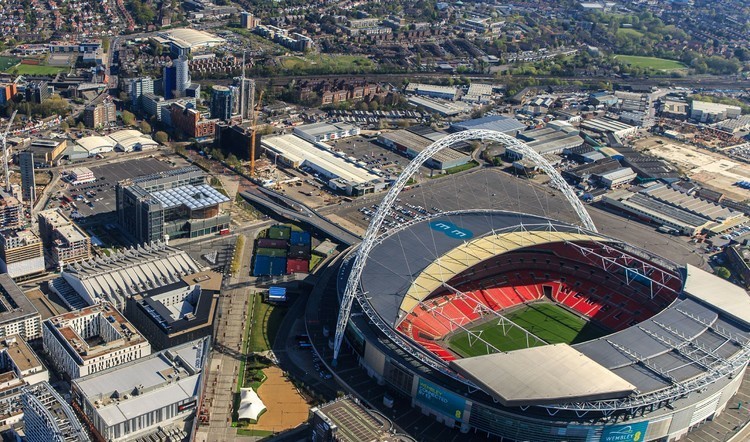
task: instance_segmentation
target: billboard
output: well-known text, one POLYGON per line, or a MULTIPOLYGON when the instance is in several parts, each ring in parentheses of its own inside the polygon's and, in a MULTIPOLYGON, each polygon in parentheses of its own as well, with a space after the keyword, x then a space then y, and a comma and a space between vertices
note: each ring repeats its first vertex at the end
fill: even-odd
POLYGON ((464 398, 456 394, 445 390, 425 380, 420 378, 418 384, 416 400, 424 405, 449 417, 458 421, 462 421, 466 403, 464 398))
POLYGON ((644 440, 646 431, 648 427, 648 421, 620 425, 604 427, 600 441, 603 442, 640 442, 644 440))

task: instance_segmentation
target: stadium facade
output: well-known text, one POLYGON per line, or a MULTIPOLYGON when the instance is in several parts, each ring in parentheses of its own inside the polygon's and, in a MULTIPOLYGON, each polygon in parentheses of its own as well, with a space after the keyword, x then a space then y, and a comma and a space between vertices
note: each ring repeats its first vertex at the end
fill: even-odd
MULTIPOLYGON (((690 429, 720 414, 739 388, 750 357, 750 299, 743 290, 696 267, 677 265, 652 253, 607 236, 547 218, 510 212, 480 210, 446 213, 404 225, 381 236, 367 256, 359 281, 359 294, 347 324, 346 341, 361 367, 392 395, 409 399, 412 405, 446 425, 477 436, 520 441, 674 441, 684 436, 690 429), (510 311, 546 303, 557 306, 607 331, 599 337, 575 343, 549 343, 508 319, 510 311), (493 323, 505 333, 515 328, 525 335, 529 347, 505 352, 474 329, 477 324, 493 323), (448 344, 456 334, 465 334, 485 355, 462 355, 448 344)), ((342 298, 354 263, 355 249, 342 260, 327 292, 342 298)), ((327 335, 323 327, 309 330, 311 337, 327 335)))

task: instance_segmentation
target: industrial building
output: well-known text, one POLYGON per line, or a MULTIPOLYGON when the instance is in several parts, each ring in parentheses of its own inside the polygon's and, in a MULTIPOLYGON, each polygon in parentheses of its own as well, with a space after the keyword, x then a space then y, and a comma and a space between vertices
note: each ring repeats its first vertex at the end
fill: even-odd
POLYGON ((5 229, 15 229, 21 227, 23 219, 22 208, 22 204, 17 198, 1 189, 0 191, 0 230, 5 229))
POLYGON ((16 335, 27 341, 41 337, 41 315, 31 302, 6 272, 0 275, 0 338, 16 335))
POLYGON ((360 135, 360 129, 353 125, 345 123, 331 123, 322 122, 299 126, 293 128, 293 133, 303 139, 313 143, 330 141, 360 135))
POLYGON ((140 243, 145 243, 162 240, 166 238, 194 238, 209 234, 216 233, 229 227, 229 213, 224 211, 224 206, 230 201, 228 197, 207 184, 207 175, 195 165, 137 178, 121 181, 116 186, 116 195, 118 220, 123 229, 140 243))
POLYGON ((622 122, 608 118, 604 117, 600 118, 596 118, 585 120, 581 123, 581 128, 595 133, 604 135, 611 133, 621 138, 631 136, 636 134, 638 128, 622 122))
POLYGON ((155 435, 160 431, 176 434, 173 440, 184 440, 189 433, 200 401, 205 366, 210 350, 210 339, 206 338, 177 346, 73 381, 71 385, 73 401, 95 433, 98 439, 116 442, 136 440, 162 440, 155 435))
POLYGON ((52 262, 52 266, 68 264, 84 261, 91 258, 91 241, 88 235, 65 215, 60 208, 55 209, 50 209, 39 212, 38 217, 40 235, 44 244, 51 251, 52 262))
POLYGON ((472 107, 462 102, 443 101, 421 96, 412 96, 408 98, 408 103, 419 108, 421 108, 430 113, 435 113, 447 117, 455 116, 470 111, 472 107))
POLYGON ((29 147, 24 151, 33 154, 33 163, 35 167, 49 167, 57 165, 68 145, 66 139, 33 139, 29 147))
POLYGON ((126 318, 110 304, 106 302, 53 317, 43 321, 43 346, 52 363, 71 380, 98 372, 151 354, 151 345, 126 318))
POLYGON ((632 214, 646 221, 663 225, 677 230, 682 234, 692 236, 705 232, 711 234, 718 234, 748 221, 747 217, 741 212, 727 208, 717 203, 707 201, 691 195, 686 194, 663 184, 654 183, 636 192, 626 191, 618 191, 604 197, 603 203, 632 214))
POLYGON ((137 130, 131 129, 126 129, 113 132, 107 136, 116 142, 116 148, 124 152, 142 151, 159 147, 158 143, 149 136, 137 130))
POLYGON ((742 109, 738 106, 737 106, 693 100, 690 106, 690 118, 701 123, 714 123, 729 119, 737 118, 741 115, 742 109))
POLYGON ((750 251, 747 245, 737 244, 732 244, 724 249, 724 254, 733 275, 739 277, 746 287, 750 287, 750 251))
POLYGON ((294 168, 308 168, 326 179, 331 188, 356 196, 379 191, 385 189, 386 183, 362 162, 358 162, 353 158, 347 158, 343 153, 335 152, 327 145, 323 143, 314 144, 294 134, 261 138, 261 146, 269 157, 273 159, 294 168))
POLYGON ((78 139, 76 142, 76 147, 78 151, 82 151, 83 153, 82 157, 91 157, 114 151, 116 144, 117 144, 114 140, 107 136, 88 136, 78 139))
POLYGON ((125 315, 148 340, 156 351, 212 335, 213 320, 221 287, 222 274, 209 270, 182 277, 180 281, 134 295, 127 299, 125 315))
MULTIPOLYGON (((677 169, 670 164, 660 159, 647 155, 632 148, 626 147, 621 147, 616 150, 617 154, 616 156, 621 158, 623 164, 633 169, 638 175, 640 181, 648 181, 661 180, 665 182, 674 182, 679 180, 681 175, 677 169)), ((605 152, 605 149, 600 150, 605 152)))
POLYGON ((42 242, 38 236, 31 230, 5 230, 0 233, 0 271, 7 273, 13 278, 19 278, 37 274, 45 271, 44 255, 42 242))
POLYGON ((629 167, 622 167, 615 170, 604 173, 597 177, 599 181, 603 186, 611 189, 625 184, 631 183, 638 175, 629 167))
POLYGON ((416 83, 411 83, 405 88, 405 92, 428 97, 450 100, 452 101, 456 99, 458 94, 458 88, 454 86, 445 86, 416 83))
POLYGON ((467 120, 451 124, 451 129, 455 131, 462 131, 472 129, 482 129, 498 131, 507 135, 515 136, 521 131, 526 130, 526 125, 517 120, 518 119, 497 115, 473 119, 467 120))
POLYGON ((22 389, 22 404, 25 441, 30 442, 89 442, 90 438, 73 411, 72 407, 62 398, 48 382, 43 382, 22 389))
MULTIPOLYGON (((553 121, 548 123, 546 127, 538 129, 518 133, 517 138, 523 141, 529 147, 541 155, 560 155, 567 149, 573 149, 582 146, 584 141, 579 134, 579 131, 567 122, 559 121, 553 121)), ((510 145, 506 149, 506 155, 512 160, 519 160, 523 159, 523 151, 510 145)))
POLYGON ((181 282, 183 277, 200 272, 202 267, 184 251, 171 247, 161 241, 115 252, 105 259, 95 258, 80 263, 65 265, 60 277, 50 281, 50 289, 58 295, 72 310, 106 301, 110 302, 119 310, 124 311, 128 297, 153 289, 181 282))
MULTIPOLYGON (((406 129, 383 133, 378 136, 378 141, 382 144, 391 149, 399 152, 410 158, 414 158, 425 149, 435 142, 435 140, 406 129)), ((469 155, 459 152, 451 148, 446 148, 436 153, 424 163, 426 166, 438 170, 444 170, 463 165, 469 162, 471 159, 469 155)), ((442 137, 448 135, 443 133, 442 137)))

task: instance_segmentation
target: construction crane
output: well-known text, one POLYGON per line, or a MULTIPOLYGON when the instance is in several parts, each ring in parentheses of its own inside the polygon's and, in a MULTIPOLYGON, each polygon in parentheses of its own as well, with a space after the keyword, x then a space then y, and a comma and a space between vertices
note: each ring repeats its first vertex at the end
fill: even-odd
POLYGON ((10 174, 8 154, 7 143, 6 139, 15 118, 17 111, 14 111, 9 120, 8 125, 2 136, 3 159, 5 176, 5 188, 8 193, 11 193, 10 174))
POLYGON ((258 110, 259 110, 264 94, 264 90, 261 90, 259 94, 258 100, 252 110, 251 134, 250 155, 250 176, 253 177, 255 176, 255 171, 256 163, 255 165, 256 144, 257 126, 256 128, 258 110))

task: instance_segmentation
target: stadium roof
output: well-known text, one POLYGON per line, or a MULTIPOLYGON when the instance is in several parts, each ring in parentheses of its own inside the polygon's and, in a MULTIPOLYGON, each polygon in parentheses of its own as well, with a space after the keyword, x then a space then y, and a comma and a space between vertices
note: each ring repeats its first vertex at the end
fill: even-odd
POLYGON ((636 387, 567 344, 558 344, 539 347, 534 347, 506 353, 499 353, 452 361, 450 366, 460 374, 471 380, 505 406, 520 406, 553 404, 573 402, 581 400, 597 400, 621 397, 635 391, 636 387))
MULTIPOLYGON (((441 274, 447 275, 446 282, 456 272, 462 271, 486 258, 514 248, 548 242, 565 240, 561 233, 577 234, 578 230, 574 227, 544 218, 520 213, 492 211, 446 214, 430 221, 413 224, 384 238, 370 253, 362 273, 361 284, 364 291, 373 294, 370 302, 381 317, 392 324, 396 323, 402 310, 408 311, 435 289, 439 288, 442 281, 441 274), (502 229, 513 229, 512 235, 505 238, 505 242, 482 237, 502 229), (455 231, 445 231, 446 226, 455 231), (523 236, 525 230, 529 235, 523 236)), ((571 236, 566 239, 584 239, 571 236)))
POLYGON ((740 287, 725 280, 717 277, 697 267, 687 264, 687 277, 683 290, 685 294, 698 299, 720 310, 725 313, 746 323, 750 324, 750 297, 746 291, 740 287))
POLYGON ((209 185, 205 184, 195 186, 189 184, 179 187, 158 191, 151 193, 168 209, 185 205, 191 210, 197 210, 213 206, 230 201, 228 197, 218 191, 209 185))

